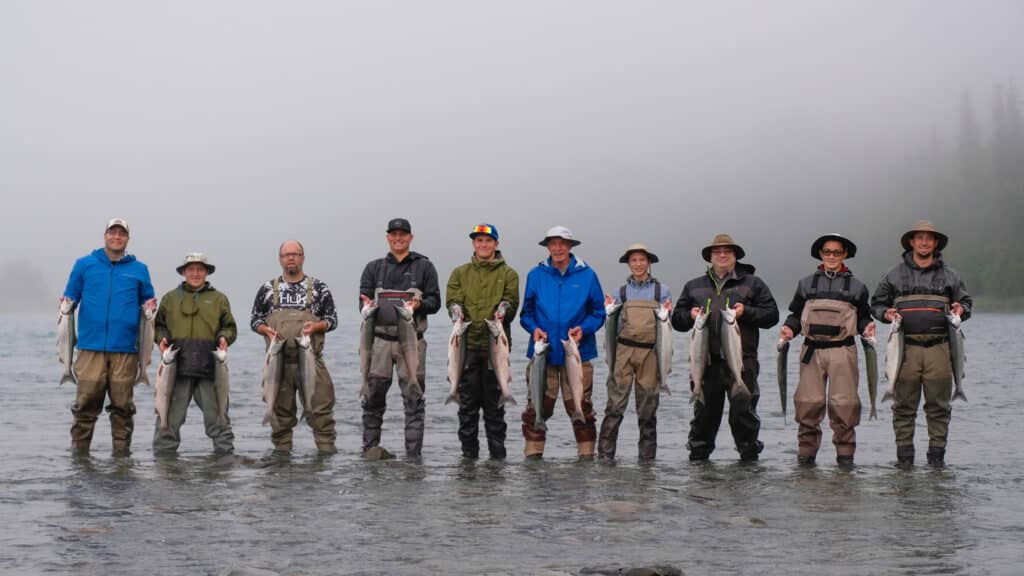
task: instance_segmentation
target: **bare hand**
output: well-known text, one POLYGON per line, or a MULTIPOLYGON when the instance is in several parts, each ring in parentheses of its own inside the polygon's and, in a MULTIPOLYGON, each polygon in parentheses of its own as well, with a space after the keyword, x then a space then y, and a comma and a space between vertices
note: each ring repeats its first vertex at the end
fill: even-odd
POLYGON ((228 346, 227 340, 223 336, 219 338, 218 345, 219 350, 224 351, 226 351, 228 346))
POLYGON ((743 314, 745 310, 745 308, 744 304, 740 303, 736 303, 733 308, 735 312, 735 315, 737 319, 741 317, 743 314))
POLYGON ((957 317, 961 317, 964 311, 964 309, 959 302, 955 302, 951 304, 951 313, 957 317))
POLYGON ((272 328, 266 324, 261 324, 258 328, 258 332, 263 335, 273 340, 277 338, 277 331, 272 328))
POLYGON ((610 305, 614 303, 614 299, 611 295, 605 294, 605 297, 604 302, 606 306, 610 305))
POLYGON ((360 294, 360 298, 361 304, 360 308, 362 309, 364 307, 370 304, 372 301, 370 298, 363 294, 360 294))
POLYGON ((154 297, 144 302, 143 307, 151 311, 155 311, 157 308, 157 301, 154 297))
POLYGON ((670 300, 666 299, 663 304, 663 308, 668 311, 670 312, 672 309, 672 304, 670 300))
POLYGON ((885 321, 892 323, 899 316, 895 308, 888 308, 884 314, 885 321))
POLYGON ((533 333, 533 340, 537 342, 548 341, 548 336, 546 332, 539 328, 536 328, 533 333))
POLYGON ((320 332, 322 327, 320 321, 315 322, 313 321, 308 321, 303 324, 302 330, 302 334, 308 336, 316 332, 320 332))
POLYGON ((874 338, 876 333, 876 326, 874 322, 870 322, 865 329, 863 333, 865 337, 870 338, 874 338))
POLYGON ((418 309, 421 305, 421 300, 418 296, 414 296, 409 302, 411 303, 411 307, 414 311, 418 309))
POLYGON ((168 347, 168 342, 166 338, 162 338, 159 343, 159 347, 161 354, 161 355, 165 352, 168 347))
POLYGON ((785 325, 780 329, 780 339, 787 342, 794 338, 794 334, 792 330, 789 326, 785 325))
POLYGON ((701 307, 693 307, 690 312, 691 318, 691 319, 696 320, 696 319, 699 315, 701 311, 701 307))
POLYGON ((571 328, 568 332, 568 336, 574 340, 578 343, 580 342, 583 336, 582 328, 579 326, 571 328))

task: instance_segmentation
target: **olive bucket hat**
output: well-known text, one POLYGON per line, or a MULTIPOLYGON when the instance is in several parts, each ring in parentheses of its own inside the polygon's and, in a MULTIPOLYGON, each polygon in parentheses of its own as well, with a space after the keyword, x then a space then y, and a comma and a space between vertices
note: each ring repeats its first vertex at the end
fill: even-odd
POLYGON ((942 251, 948 242, 948 236, 939 232, 931 222, 927 220, 919 220, 913 228, 904 233, 901 239, 901 245, 906 251, 911 249, 910 241, 914 234, 920 232, 928 232, 935 236, 937 242, 936 251, 942 251))
POLYGON ((746 255, 744 249, 734 242, 730 235, 726 234, 717 234, 714 238, 711 244, 703 248, 701 252, 703 259, 708 262, 711 262, 711 252, 713 248, 720 247, 730 247, 734 250, 737 261, 741 259, 746 255))
POLYGON ((186 254, 181 265, 180 265, 175 269, 179 275, 183 275, 186 267, 190 264, 195 263, 199 263, 205 266, 208 274, 214 274, 216 267, 208 262, 208 258, 204 253, 198 252, 191 252, 186 254))

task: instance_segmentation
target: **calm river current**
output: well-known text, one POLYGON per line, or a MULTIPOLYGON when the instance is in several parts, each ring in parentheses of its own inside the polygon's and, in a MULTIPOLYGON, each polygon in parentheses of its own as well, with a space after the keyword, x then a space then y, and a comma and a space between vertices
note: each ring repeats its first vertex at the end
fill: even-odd
MULTIPOLYGON (((518 408, 508 410, 508 462, 462 462, 456 432, 456 407, 445 404, 445 329, 438 323, 428 332, 427 427, 422 465, 402 461, 402 410, 396 385, 390 392, 382 445, 400 455, 396 461, 361 461, 357 329, 350 316, 329 338, 325 355, 337 389, 338 455, 318 458, 308 428, 297 429, 291 461, 272 459, 259 388, 262 339, 245 331, 231 351, 232 403, 237 459, 215 460, 197 407, 191 406, 178 459, 154 459, 150 447, 154 422, 152 389, 136 387, 137 415, 132 457, 112 459, 107 416, 98 422, 91 457, 75 461, 68 448, 74 389, 58 387, 60 370, 55 351, 55 316, 5 316, 0 331, 0 440, 5 458, 0 485, 0 573, 14 574, 577 574, 598 568, 667 565, 691 574, 1024 574, 1024 407, 1024 315, 977 315, 966 323, 968 360, 965 390, 970 403, 955 403, 945 470, 922 465, 927 440, 922 413, 917 424, 918 467, 897 470, 889 404, 879 404, 879 420, 867 421, 866 385, 862 376, 863 415, 854 470, 837 470, 827 427, 817 468, 796 467, 796 425, 782 419, 774 370, 775 331, 762 333, 760 410, 765 448, 757 465, 739 465, 726 424, 711 462, 691 466, 685 448, 689 416, 685 335, 677 333, 673 395, 661 398, 658 460, 651 465, 636 462, 636 420, 631 406, 621 429, 617 466, 577 462, 569 419, 560 408, 549 422, 548 448, 543 462, 523 462, 518 408)), ((513 391, 522 408, 525 401, 524 332, 513 333, 513 391)), ((595 407, 604 413, 606 367, 595 360, 595 407)), ((796 351, 790 351, 790 395, 796 386, 796 351)))

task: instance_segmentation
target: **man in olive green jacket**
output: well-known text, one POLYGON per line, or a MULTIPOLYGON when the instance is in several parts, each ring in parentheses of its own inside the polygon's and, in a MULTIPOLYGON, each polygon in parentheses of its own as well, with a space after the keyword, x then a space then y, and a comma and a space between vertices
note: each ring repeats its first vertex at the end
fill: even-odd
POLYGON ((206 277, 216 270, 203 253, 189 253, 176 271, 186 278, 179 286, 162 296, 155 320, 155 339, 162 353, 172 345, 179 350, 176 359, 176 375, 168 411, 168 423, 163 431, 157 417, 153 442, 154 453, 174 453, 180 444, 180 428, 185 421, 188 405, 193 397, 203 413, 206 434, 213 440, 215 452, 224 454, 233 452, 233 434, 227 412, 226 394, 219 402, 214 380, 217 361, 212 353, 216 350, 225 351, 237 338, 237 329, 227 297, 209 284, 206 277))
POLYGON ((505 262, 498 247, 498 230, 491 224, 479 224, 469 235, 473 242, 474 253, 470 261, 453 270, 447 283, 446 304, 453 321, 463 320, 471 324, 464 335, 466 350, 462 360, 461 375, 458 384, 459 412, 459 436, 464 457, 477 458, 479 453, 478 429, 480 411, 482 407, 490 458, 502 459, 506 457, 505 440, 507 427, 501 402, 501 391, 495 371, 490 361, 491 334, 485 320, 502 320, 506 337, 519 305, 519 281, 517 272, 505 262))

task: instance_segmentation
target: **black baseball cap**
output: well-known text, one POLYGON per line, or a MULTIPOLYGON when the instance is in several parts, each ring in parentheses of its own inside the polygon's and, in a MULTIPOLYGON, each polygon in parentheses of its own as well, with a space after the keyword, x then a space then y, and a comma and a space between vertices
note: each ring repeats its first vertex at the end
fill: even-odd
POLYGON ((401 218, 394 218, 389 221, 387 227, 387 232, 389 233, 396 230, 402 230, 408 233, 411 233, 411 225, 407 219, 401 218))

